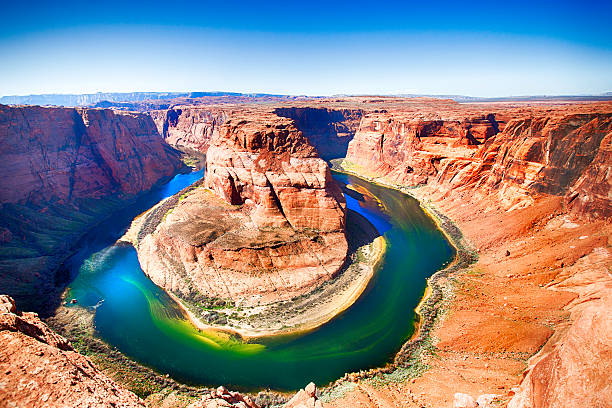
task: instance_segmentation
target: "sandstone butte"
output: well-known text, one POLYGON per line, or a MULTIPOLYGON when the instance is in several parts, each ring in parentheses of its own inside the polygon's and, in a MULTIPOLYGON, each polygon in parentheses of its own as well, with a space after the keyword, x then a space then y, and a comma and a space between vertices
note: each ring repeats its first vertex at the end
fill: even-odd
MULTIPOLYGON (((209 205, 223 209, 223 229, 236 217, 247 217, 256 225, 260 213, 271 215, 260 218, 278 228, 292 221, 269 191, 277 188, 268 177, 271 187, 243 175, 244 162, 256 169, 279 165, 268 160, 280 155, 281 169, 287 154, 269 143, 266 149, 254 149, 247 134, 253 129, 269 128, 265 133, 296 128, 317 148, 326 144, 333 146, 324 153, 326 158, 346 156, 342 168, 377 182, 408 191, 433 213, 450 218, 464 236, 442 221, 453 240, 476 251, 478 262, 436 281, 431 299, 440 307, 427 336, 432 346, 408 357, 400 352, 396 361, 397 377, 374 372, 347 376, 322 393, 342 395, 325 403, 325 407, 401 407, 488 406, 533 407, 608 406, 611 399, 608 374, 612 353, 610 252, 612 103, 526 103, 460 104, 446 100, 361 97, 267 102, 255 104, 199 100, 150 113, 160 134, 176 147, 197 149, 207 154, 208 165, 215 170, 204 182, 217 193, 196 205, 190 195, 183 200, 185 217, 190 214, 189 206, 209 205), (421 375, 411 376, 407 361, 414 356, 428 367, 421 375), (378 374, 378 385, 366 378, 378 374)), ((223 388, 202 397, 202 403, 216 399, 215 406, 250 406, 223 388)), ((182 241, 184 254, 194 254, 190 242, 198 235, 190 233, 165 243, 171 247, 182 241)), ((312 159, 304 143, 294 160, 312 159)), ((7 340, 18 332, 10 329, 2 333, 7 340)), ((299 137, 297 132, 289 131, 291 141, 299 137)), ((307 398, 306 407, 317 403, 307 398)), ((23 350, 15 349, 15 359, 23 350)))
MULTIPOLYGON (((292 121, 272 114, 259 113, 255 116, 242 113, 234 115, 217 128, 210 139, 198 146, 209 146, 206 151, 206 173, 203 188, 194 188, 166 213, 153 232, 140 239, 137 246, 139 259, 145 273, 158 285, 188 302, 197 302, 208 299, 221 299, 246 307, 288 300, 309 292, 336 275, 345 262, 348 247, 345 235, 346 207, 343 194, 333 180, 329 168, 292 121)), ((196 117, 213 118, 207 115, 192 115, 196 117)), ((209 132, 200 132, 201 137, 209 132)))
POLYGON ((0 106, 0 246, 0 292, 12 295, 20 307, 48 314, 58 306, 62 285, 56 286, 56 282, 64 281, 66 277, 58 276, 57 270, 79 238, 112 212, 141 193, 172 176, 183 166, 178 152, 162 140, 151 117, 146 114, 82 108, 52 108, 32 106, 0 106))

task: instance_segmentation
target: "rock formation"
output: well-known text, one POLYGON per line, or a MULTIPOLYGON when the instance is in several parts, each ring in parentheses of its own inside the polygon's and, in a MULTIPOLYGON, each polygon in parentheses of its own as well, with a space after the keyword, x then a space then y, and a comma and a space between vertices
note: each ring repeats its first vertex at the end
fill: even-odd
POLYGON ((14 297, 20 307, 41 311, 46 308, 45 304, 55 296, 55 271, 78 238, 102 218, 131 198, 175 174, 182 165, 177 152, 164 143, 149 115, 96 109, 25 107, 0 106, 0 203, 0 236, 0 289, 14 297))
POLYGON ((199 187, 184 195, 178 204, 167 213, 154 232, 143 237, 138 244, 139 258, 144 271, 156 283, 186 300, 197 302, 203 298, 221 298, 247 306, 286 300, 308 292, 335 275, 343 265, 347 252, 345 233, 345 204, 343 195, 332 179, 329 168, 290 120, 273 115, 259 114, 255 117, 235 116, 225 122, 214 136, 207 152, 207 165, 204 187, 199 187))
POLYGON ((67 340, 50 330, 38 317, 35 313, 22 313, 17 311, 13 300, 8 296, 0 295, 0 383, 2 387, 0 391, 0 407, 93 407, 102 406, 145 407, 144 403, 134 394, 122 388, 96 368, 88 358, 76 352, 67 340))
POLYGON ((365 116, 355 137, 349 146, 346 162, 365 174, 394 184, 406 186, 430 185, 446 191, 459 188, 470 189, 485 194, 494 193, 505 209, 530 205, 536 197, 542 194, 565 196, 574 208, 597 217, 608 217, 612 215, 609 195, 610 137, 612 130, 612 113, 577 113, 561 111, 546 114, 536 111, 537 116, 517 113, 503 128, 494 114, 468 119, 462 122, 447 120, 424 120, 413 114, 408 116, 396 113, 373 114, 365 116))
POLYGON ((219 386, 218 388, 204 395, 201 399, 190 404, 187 408, 260 408, 249 396, 244 396, 236 392, 229 391, 223 386, 219 386))
POLYGON ((0 116, 1 152, 0 171, 11 176, 0 178, 1 199, 2 203, 70 202, 82 198, 98 198, 114 194, 132 195, 149 189, 162 178, 172 176, 181 166, 178 154, 162 142, 152 120, 147 115, 125 112, 114 112, 110 110, 30 107, 14 107, 0 106, 0 116))
POLYGON ((369 114, 364 117, 354 138, 348 146, 347 160, 379 176, 384 176, 397 183, 407 185, 422 185, 434 178, 447 160, 470 159, 477 151, 477 147, 499 132, 499 125, 494 114, 481 115, 462 120, 450 118, 440 119, 421 118, 418 114, 393 113, 386 112, 369 114))
MULTIPOLYGON (((418 122, 429 115, 412 112, 390 112, 365 115, 360 129, 349 146, 346 168, 381 182, 401 187, 422 186, 410 191, 423 202, 432 203, 442 212, 453 219, 479 252, 480 260, 464 275, 458 277, 450 314, 435 331, 437 363, 421 377, 403 385, 399 394, 390 386, 375 396, 384 395, 393 407, 407 391, 416 404, 437 406, 451 403, 458 394, 457 407, 478 403, 463 392, 477 395, 487 392, 497 395, 496 401, 503 403, 512 399, 511 407, 605 406, 610 397, 606 387, 606 371, 611 359, 610 322, 605 311, 610 309, 610 254, 612 197, 610 193, 610 138, 612 134, 612 104, 587 104, 545 107, 496 108, 495 121, 504 124, 481 144, 465 146, 459 133, 453 142, 416 137, 396 138, 394 129, 388 127, 400 116, 410 115, 418 122), (513 375, 521 366, 502 357, 503 353, 524 353, 531 357, 520 388, 514 388, 517 381, 513 375), (379 129, 368 123, 371 117, 381 124, 379 129), (418 168, 408 169, 409 163, 417 163, 418 168)), ((368 387, 361 386, 332 407, 368 400, 377 401, 368 387)), ((440 116, 448 118, 454 115, 442 112, 440 116)))
POLYGON ((207 152, 211 137, 227 119, 231 112, 221 108, 213 108, 186 106, 180 106, 162 111, 152 111, 149 113, 155 122, 159 132, 167 143, 173 146, 197 150, 203 153, 207 152))
MULTIPOLYGON (((338 272, 346 254, 344 202, 313 146, 330 158, 347 148, 346 169, 397 187, 416 187, 410 193, 452 219, 477 251, 480 260, 466 272, 442 283, 453 296, 446 317, 434 330, 432 348, 438 356, 417 379, 375 387, 355 379, 354 388, 328 407, 365 406, 467 406, 510 403, 510 407, 604 406, 610 400, 607 369, 611 360, 610 282, 612 104, 467 104, 422 98, 360 97, 294 101, 278 100, 240 106, 236 101, 194 106, 173 103, 168 110, 149 112, 157 127, 144 115, 85 109, 0 107, 1 171, 12 176, 1 180, 3 211, 0 221, 0 245, 12 255, 0 265, 20 265, 20 282, 15 283, 12 273, 2 273, 2 287, 12 288, 15 293, 46 297, 39 270, 51 270, 50 252, 67 246, 40 240, 26 250, 18 241, 31 242, 44 226, 59 241, 73 242, 60 231, 47 228, 73 208, 79 215, 84 201, 110 194, 127 197, 151 186, 158 178, 176 171, 176 156, 160 141, 159 134, 175 146, 194 148, 208 155, 205 181, 153 210, 137 239, 140 263, 154 282, 191 303, 209 299, 258 305, 291 298, 308 292, 338 272), (527 364, 522 380, 517 377, 527 364)), ((1 361, 38 362, 38 347, 27 361, 13 337, 72 356, 67 344, 38 326, 33 316, 5 313, 1 338, 18 346, 13 356, 3 352, 1 361), (26 335, 19 327, 39 327, 26 335)), ((253 407, 247 398, 220 388, 193 405, 253 407)), ((311 385, 290 400, 289 408, 319 406, 311 385)), ((2 370, 6 383, 19 389, 13 371, 2 370)), ((74 380, 87 385, 97 377, 93 374, 74 380)), ((54 391, 44 398, 65 398, 54 391)), ((123 390, 107 398, 124 398, 123 390)), ((102 391, 113 388, 102 380, 102 391)))
POLYGON ((311 382, 305 388, 300 390, 285 404, 284 408, 323 408, 322 402, 318 399, 317 390, 315 384, 311 382))

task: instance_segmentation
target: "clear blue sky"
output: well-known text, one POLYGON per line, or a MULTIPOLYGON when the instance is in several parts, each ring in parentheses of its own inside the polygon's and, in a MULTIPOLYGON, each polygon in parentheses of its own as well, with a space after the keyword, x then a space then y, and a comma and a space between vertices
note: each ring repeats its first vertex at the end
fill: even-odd
POLYGON ((227 91, 317 95, 421 93, 484 96, 597 93, 612 91, 612 1, 421 1, 417 2, 353 1, 183 1, 49 1, 21 1, 3 2, 0 32, 0 95, 43 93, 84 93, 104 91, 227 91))

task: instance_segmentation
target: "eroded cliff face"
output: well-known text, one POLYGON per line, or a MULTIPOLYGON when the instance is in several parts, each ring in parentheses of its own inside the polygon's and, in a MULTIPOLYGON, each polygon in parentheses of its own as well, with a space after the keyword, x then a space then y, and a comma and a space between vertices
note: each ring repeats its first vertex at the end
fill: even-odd
POLYGON ((500 124, 495 118, 494 114, 481 115, 462 120, 421 117, 418 113, 385 112, 369 114, 363 118, 355 137, 349 144, 346 159, 378 177, 383 176, 397 183, 407 185, 419 185, 426 184, 437 175, 445 160, 452 159, 456 160, 472 158, 478 151, 477 147, 498 133, 500 124))
POLYGON ((14 301, 8 296, 0 295, 0 380, 2 387, 0 394, 0 406, 35 407, 42 406, 55 407, 109 406, 134 407, 145 407, 144 403, 133 393, 124 389, 96 368, 88 358, 76 352, 68 341, 54 332, 33 313, 22 313, 17 311, 14 301))
POLYGON ((345 157, 349 143, 354 136, 359 126, 363 111, 359 109, 349 109, 318 107, 282 107, 274 109, 274 113, 280 116, 293 119, 297 128, 305 135, 321 157, 327 160, 335 158, 345 157))
POLYGON ((220 126, 226 121, 231 112, 221 108, 192 107, 186 106, 179 106, 166 110, 149 112, 155 123, 159 132, 167 143, 178 148, 186 148, 193 149, 205 154, 208 149, 211 139, 220 126))
POLYGON ((102 218, 139 193, 149 189, 161 180, 172 177, 182 165, 178 153, 163 142, 149 115, 105 110, 89 109, 0 106, 0 209, 0 289, 14 297, 21 308, 42 312, 58 300, 55 271, 68 254, 70 248, 80 236, 102 218))
POLYGON ((610 134, 612 130, 612 113, 566 114, 562 111, 545 115, 537 111, 536 114, 510 119, 500 132, 500 122, 491 114, 459 123, 443 121, 398 120, 394 114, 372 115, 365 118, 348 150, 347 165, 356 165, 358 170, 372 177, 380 177, 391 183, 407 186, 429 185, 444 191, 459 189, 470 189, 481 195, 495 194, 499 201, 491 201, 491 205, 502 205, 506 210, 528 206, 540 195, 566 196, 571 208, 598 218, 612 216, 609 176, 610 134))
POLYGON ((138 244, 138 254, 143 269, 155 283, 188 300, 197 302, 202 298, 221 298, 249 306, 286 300, 308 292, 335 275, 343 265, 347 252, 345 233, 345 204, 343 195, 332 179, 329 168, 291 121, 272 114, 259 114, 255 116, 231 117, 213 138, 207 153, 205 184, 187 193, 156 228, 155 232, 144 237, 138 244))
POLYGON ((181 166, 178 154, 162 141, 153 122, 147 115, 107 110, 87 109, 0 106, 0 126, 2 159, 0 163, 0 170, 4 176, 0 179, 1 199, 3 203, 17 203, 68 202, 83 198, 98 198, 112 194, 132 195, 149 189, 162 178, 172 176, 181 166))
MULTIPOLYGON (((495 115, 500 131, 475 146, 463 144, 460 137, 447 142, 410 137, 394 145, 394 130, 383 127, 359 131, 349 147, 347 169, 398 187, 421 186, 410 190, 422 203, 430 203, 454 221, 478 253, 480 259, 453 283, 454 298, 447 316, 434 331, 436 361, 430 360, 431 368, 421 377, 403 385, 397 393, 392 386, 377 392, 361 382, 352 395, 333 404, 338 407, 376 397, 395 407, 406 393, 416 404, 437 406, 452 405, 454 395, 470 397, 461 393, 490 398, 498 404, 520 407, 604 406, 610 398, 606 384, 611 349, 609 309, 611 300, 610 259, 612 200, 610 193, 610 147, 612 108, 611 104, 586 104, 549 107, 524 107, 501 110, 495 115), (515 375, 525 367, 506 357, 505 353, 523 354, 528 367, 520 380, 515 375), (398 169, 418 162, 425 168, 417 178, 398 169), (434 151, 439 159, 430 163, 434 151)), ((391 123, 404 112, 386 113, 391 123)), ((464 404, 456 398, 455 406, 474 406, 464 404)))

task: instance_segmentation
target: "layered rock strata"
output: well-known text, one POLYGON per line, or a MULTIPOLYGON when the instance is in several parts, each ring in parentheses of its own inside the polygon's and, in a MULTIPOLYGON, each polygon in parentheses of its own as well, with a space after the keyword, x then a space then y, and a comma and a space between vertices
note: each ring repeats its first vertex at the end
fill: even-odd
POLYGON ((182 164, 178 153, 163 142, 151 118, 144 114, 94 109, 86 109, 0 106, 0 190, 0 289, 14 296, 21 308, 42 311, 51 299, 56 299, 55 272, 77 239, 103 217, 132 197, 151 188, 157 183, 175 174, 182 164))
POLYGON ((221 108, 204 108, 185 106, 178 106, 166 110, 149 112, 155 123, 159 132, 167 143, 178 148, 187 148, 196 150, 205 154, 208 149, 211 139, 218 129, 227 119, 231 111, 221 108))
POLYGON ((186 300, 198 302, 218 298, 248 306, 287 300, 308 292, 335 275, 343 265, 347 254, 347 242, 345 236, 345 204, 343 195, 331 177, 329 168, 290 120, 271 115, 233 117, 224 124, 212 140, 207 153, 205 184, 184 195, 178 204, 168 212, 153 232, 138 242, 138 253, 143 270, 155 283, 186 300))
POLYGON ((458 123, 443 121, 424 121, 420 119, 410 119, 391 113, 370 115, 364 118, 356 135, 349 145, 346 164, 371 177, 381 178, 390 183, 406 186, 430 185, 446 191, 461 188, 467 188, 485 194, 494 193, 502 206, 507 209, 529 206, 539 195, 552 195, 565 196, 570 207, 596 217, 608 217, 612 215, 609 175, 610 134, 612 130, 612 113, 566 113, 562 111, 512 119, 500 130, 500 124, 492 114, 458 123))
MULTIPOLYGON (((609 399, 605 373, 611 361, 610 323, 607 312, 611 298, 610 285, 611 200, 609 184, 612 107, 608 104, 590 105, 584 104, 550 108, 534 107, 503 111, 507 124, 470 154, 453 155, 451 151, 444 155, 438 168, 422 180, 412 180, 367 157, 381 157, 388 165, 394 155, 378 156, 381 144, 365 142, 367 134, 358 132, 352 143, 352 156, 347 163, 348 169, 397 187, 421 186, 407 191, 452 218, 478 252, 480 261, 454 279, 439 282, 444 291, 453 291, 453 300, 441 307, 450 309, 431 335, 436 359, 426 360, 427 350, 421 350, 418 358, 429 363, 431 368, 421 376, 397 387, 389 386, 377 391, 360 382, 346 397, 330 405, 339 407, 369 401, 385 407, 400 406, 406 396, 416 405, 451 406, 454 395, 487 395, 495 406, 528 407, 604 406, 609 399), (515 376, 526 364, 522 380, 515 376)), ((434 149, 416 140, 417 150, 406 150, 409 160, 434 149)), ((386 140, 386 132, 375 137, 386 140)))
POLYGON ((7 407, 98 407, 102 406, 145 407, 144 403, 134 394, 124 389, 97 369, 88 358, 76 352, 68 341, 51 330, 38 317, 35 313, 22 313, 17 311, 13 300, 8 296, 0 295, 0 382, 2 386, 0 394, 0 405, 7 407))

